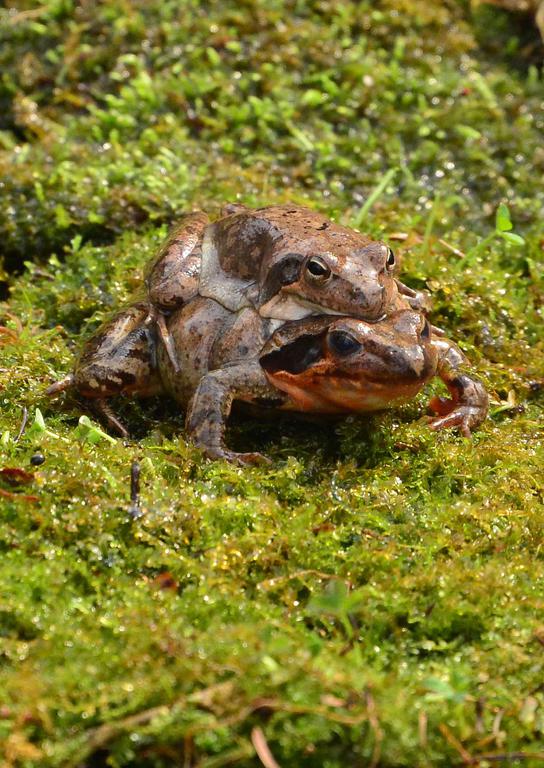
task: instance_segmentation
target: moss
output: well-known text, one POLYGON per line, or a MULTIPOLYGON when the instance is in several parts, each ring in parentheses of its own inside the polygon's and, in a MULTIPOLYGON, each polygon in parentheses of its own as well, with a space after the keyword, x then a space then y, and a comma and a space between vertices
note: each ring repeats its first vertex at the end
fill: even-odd
POLYGON ((1 467, 23 467, 31 477, 0 475, 0 691, 0 738, 7 766, 80 766, 258 765, 251 730, 259 725, 281 766, 448 766, 494 753, 506 764, 540 765, 544 703, 538 684, 542 674, 543 500, 542 191, 536 182, 544 169, 542 75, 530 61, 483 46, 482 16, 474 23, 465 2, 364 2, 180 3, 172 1, 94 4, 47 0, 39 4, 9 2, 0 13, 0 225, 6 292, 0 335, 1 467), (110 311, 140 289, 142 268, 180 211, 202 206, 212 214, 232 198, 256 205, 292 198, 390 240, 403 259, 403 276, 411 286, 432 288, 435 321, 466 350, 493 396, 491 417, 472 440, 429 432, 421 420, 428 394, 392 413, 323 426, 283 419, 269 424, 234 418, 228 440, 239 449, 266 451, 273 466, 243 470, 203 459, 184 439, 176 405, 156 401, 122 404, 123 417, 137 438, 124 444, 78 428, 81 402, 49 403, 44 386, 70 369, 74 351, 110 311), (136 459, 142 467, 142 517, 129 515, 129 469, 136 459), (495 212, 505 202, 524 246, 495 234, 495 212), (371 207, 363 205, 391 168, 390 179, 371 207), (29 426, 17 442, 23 406, 29 408, 29 426), (46 458, 40 467, 29 462, 38 449, 46 458))

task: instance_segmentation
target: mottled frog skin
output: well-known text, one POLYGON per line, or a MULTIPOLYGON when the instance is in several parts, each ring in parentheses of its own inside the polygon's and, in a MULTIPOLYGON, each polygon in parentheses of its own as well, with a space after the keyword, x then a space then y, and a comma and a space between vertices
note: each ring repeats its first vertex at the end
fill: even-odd
MULTIPOLYGON (((456 346, 442 337, 434 337, 432 327, 423 314, 410 309, 397 310, 376 324, 341 316, 318 316, 291 322, 274 331, 272 321, 261 317, 255 309, 246 307, 235 314, 213 300, 199 296, 168 317, 168 328, 180 366, 174 366, 164 345, 158 341, 156 361, 152 360, 147 338, 138 330, 146 315, 146 306, 133 307, 124 322, 133 324, 135 330, 128 334, 133 367, 125 381, 126 393, 144 395, 166 391, 187 411, 186 434, 208 457, 246 464, 264 460, 260 454, 240 454, 229 451, 224 442, 226 425, 234 400, 266 408, 320 414, 364 413, 394 406, 411 398, 436 374, 444 381, 451 395, 449 399, 432 398, 430 407, 438 415, 430 422, 433 429, 458 428, 467 436, 487 417, 488 399, 484 387, 465 372, 467 360, 456 346)), ((127 377, 126 369, 115 372, 106 348, 110 337, 107 332, 93 339, 80 358, 71 382, 79 392, 96 403, 112 426, 119 428, 119 423, 107 406, 109 391, 98 384, 104 360, 100 356, 104 350, 109 376, 127 377)))
POLYGON ((294 320, 314 314, 343 314, 374 321, 382 317, 396 300, 399 292, 407 297, 414 308, 423 310, 427 295, 412 291, 395 279, 395 256, 388 246, 354 230, 337 224, 320 213, 296 205, 282 205, 251 209, 238 205, 227 206, 222 217, 211 225, 203 212, 190 214, 181 220, 147 270, 145 280, 151 305, 163 311, 174 310, 197 295, 214 299, 232 312, 251 305, 261 316, 281 320, 294 320))
POLYGON ((431 406, 438 416, 432 423, 432 428, 457 427, 466 435, 483 421, 487 412, 487 396, 481 384, 464 373, 466 361, 460 350, 425 319, 426 297, 407 288, 394 277, 395 259, 389 247, 334 223, 322 215, 297 206, 274 206, 253 210, 231 205, 213 225, 202 212, 187 215, 172 233, 145 273, 146 296, 113 316, 85 345, 72 374, 48 388, 49 395, 71 387, 92 402, 114 430, 127 437, 127 432, 110 407, 109 399, 117 395, 146 396, 166 391, 187 411, 187 435, 211 457, 246 463, 262 459, 258 454, 234 454, 224 444, 225 424, 235 399, 266 408, 318 413, 370 412, 411 398, 434 375, 440 376, 450 391, 451 399, 432 399, 431 406))
POLYGON ((87 391, 91 385, 96 399, 101 399, 118 431, 123 429, 104 401, 116 394, 129 393, 132 379, 141 366, 145 371, 149 364, 141 359, 147 339, 150 361, 156 357, 155 347, 159 338, 175 369, 180 366, 168 328, 167 317, 199 296, 212 299, 232 313, 251 307, 262 317, 274 321, 269 331, 287 321, 320 314, 346 314, 373 322, 392 310, 411 306, 419 310, 428 306, 428 295, 412 291, 395 278, 395 255, 387 246, 355 231, 336 224, 323 215, 303 207, 291 205, 270 206, 253 210, 232 203, 226 206, 221 217, 213 225, 201 210, 183 217, 145 270, 145 297, 131 307, 122 310, 102 327, 86 347, 74 374, 49 388, 51 395, 73 384, 87 391))
POLYGON ((364 413, 395 406, 414 397, 431 378, 437 375, 445 382, 452 398, 431 400, 430 407, 439 416, 430 422, 433 429, 457 427, 467 436, 486 418, 489 399, 482 385, 464 372, 467 362, 461 351, 445 338, 433 338, 432 327, 422 313, 402 309, 373 324, 353 318, 324 316, 305 319, 285 325, 269 337, 265 323, 253 309, 242 310, 234 322, 231 315, 217 316, 210 332, 202 330, 202 316, 209 316, 210 308, 205 299, 200 299, 172 316, 169 325, 176 349, 186 356, 186 369, 176 372, 164 350, 159 350, 159 368, 164 386, 174 399, 187 409, 186 426, 188 435, 208 456, 246 464, 263 459, 260 455, 232 453, 224 445, 225 426, 233 401, 241 401, 266 408, 318 414, 364 413), (195 336, 194 328, 201 329, 195 336))
POLYGON ((263 317, 281 321, 295 320, 318 314, 345 314, 374 322, 400 304, 422 310, 428 308, 428 297, 425 293, 412 291, 395 277, 396 265, 394 254, 388 246, 351 229, 338 225, 320 213, 295 205, 281 205, 252 209, 230 204, 216 222, 211 223, 203 212, 190 213, 180 221, 146 271, 145 280, 149 305, 149 317, 155 324, 175 367, 177 363, 166 327, 165 315, 186 304, 197 295, 213 299, 232 312, 251 306, 263 317))

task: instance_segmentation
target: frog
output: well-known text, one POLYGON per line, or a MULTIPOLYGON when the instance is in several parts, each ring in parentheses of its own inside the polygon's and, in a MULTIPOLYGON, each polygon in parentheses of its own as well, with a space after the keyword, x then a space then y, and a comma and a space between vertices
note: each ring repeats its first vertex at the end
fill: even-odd
MULTIPOLYGON (((241 465, 267 461, 260 453, 236 453, 225 445, 225 431, 233 402, 237 401, 269 413, 279 411, 339 416, 351 413, 366 413, 392 407, 413 398, 432 377, 439 376, 449 390, 450 398, 431 398, 430 407, 434 414, 430 423, 431 429, 458 428, 466 437, 485 420, 489 399, 483 385, 466 371, 467 359, 454 343, 435 333, 424 313, 401 307, 374 323, 342 315, 310 316, 275 327, 271 319, 261 317, 255 307, 243 307, 236 314, 211 298, 198 296, 167 317, 167 326, 180 366, 175 368, 164 344, 157 338, 153 362, 147 337, 140 331, 147 307, 143 302, 124 322, 131 322, 130 341, 134 366, 128 379, 125 371, 108 373, 124 378, 126 395, 169 394, 186 412, 186 434, 210 459, 221 459, 241 465)), ((72 384, 81 395, 103 404, 109 393, 98 385, 95 368, 100 364, 100 350, 111 341, 106 333, 93 340, 83 353, 73 375, 72 384)))
POLYGON ((256 308, 260 315, 281 322, 318 314, 348 314, 370 321, 378 320, 403 298, 414 309, 428 310, 430 301, 427 293, 411 289, 400 281, 396 274, 397 261, 393 250, 386 244, 332 221, 321 213, 293 204, 275 205, 252 209, 240 204, 228 204, 217 221, 210 223, 206 213, 197 211, 183 217, 147 268, 144 278, 152 317, 174 365, 176 361, 163 317, 197 295, 213 299, 233 312, 248 306, 256 308))
POLYGON ((175 310, 186 305, 199 296, 213 300, 233 314, 251 307, 264 319, 270 320, 271 331, 286 322, 320 314, 345 314, 375 322, 393 309, 405 306, 426 311, 429 305, 427 293, 411 290, 396 277, 397 260, 390 247, 356 231, 335 223, 322 214, 301 206, 289 204, 250 209, 240 204, 228 204, 213 224, 203 211, 195 211, 183 216, 144 271, 144 295, 106 322, 86 348, 76 371, 48 388, 48 394, 55 394, 87 378, 104 397, 95 398, 96 405, 113 429, 125 436, 126 430, 108 403, 109 398, 127 391, 127 384, 142 361, 142 344, 148 343, 150 354, 142 368, 154 360, 154 349, 159 338, 176 372, 180 366, 166 320, 175 310), (139 327, 133 322, 139 317, 139 327))

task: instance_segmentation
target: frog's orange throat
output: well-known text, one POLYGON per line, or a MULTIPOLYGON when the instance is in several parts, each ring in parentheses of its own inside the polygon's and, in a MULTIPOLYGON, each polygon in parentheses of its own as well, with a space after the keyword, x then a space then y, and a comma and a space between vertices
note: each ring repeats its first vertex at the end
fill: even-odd
POLYGON ((359 412, 370 412, 396 406, 413 398, 427 382, 426 378, 416 381, 372 380, 363 373, 353 374, 336 372, 325 360, 323 365, 319 364, 300 374, 293 374, 283 370, 271 372, 265 371, 267 377, 271 384, 288 395, 290 399, 281 407, 285 410, 336 414, 359 412))

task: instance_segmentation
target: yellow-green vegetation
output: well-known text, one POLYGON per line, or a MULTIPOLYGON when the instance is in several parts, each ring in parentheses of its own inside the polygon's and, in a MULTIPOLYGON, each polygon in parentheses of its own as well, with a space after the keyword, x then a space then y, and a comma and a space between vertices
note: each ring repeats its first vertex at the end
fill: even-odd
POLYGON ((0 734, 2 766, 258 767, 266 742, 281 768, 543 765, 544 523, 543 343, 544 91, 539 37, 502 12, 451 0, 268 0, 145 0, 7 2, 0 12, 0 246, 4 259, 0 338, 0 734), (470 442, 452 433, 432 434, 422 420, 426 397, 390 414, 332 424, 234 420, 228 440, 237 449, 266 451, 272 467, 243 469, 205 460, 183 438, 183 414, 166 402, 123 403, 121 413, 135 438, 127 444, 102 437, 76 400, 47 401, 43 389, 71 369, 74 352, 105 315, 139 289, 143 267, 179 213, 198 206, 213 214, 233 198, 252 205, 288 201, 308 204, 391 242, 402 256, 405 281, 434 293, 433 320, 465 349, 492 394, 491 417, 470 442), (142 469, 141 511, 130 514, 130 465, 137 459, 142 469), (17 441, 25 406, 29 425, 17 441))

